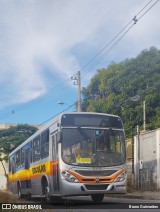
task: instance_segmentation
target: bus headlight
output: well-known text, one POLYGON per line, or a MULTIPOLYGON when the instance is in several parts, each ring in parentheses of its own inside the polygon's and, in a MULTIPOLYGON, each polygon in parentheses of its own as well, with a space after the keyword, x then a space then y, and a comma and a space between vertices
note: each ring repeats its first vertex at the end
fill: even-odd
POLYGON ((126 176, 126 172, 121 173, 116 179, 115 182, 121 182, 125 180, 126 176))
POLYGON ((62 175, 65 179, 66 180, 69 182, 75 183, 79 183, 79 180, 77 178, 67 171, 62 171, 62 175))

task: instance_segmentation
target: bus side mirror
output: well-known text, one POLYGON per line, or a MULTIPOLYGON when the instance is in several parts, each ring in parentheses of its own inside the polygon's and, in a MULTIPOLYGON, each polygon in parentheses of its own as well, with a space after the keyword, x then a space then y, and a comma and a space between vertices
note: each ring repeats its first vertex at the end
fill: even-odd
POLYGON ((57 134, 57 142, 60 143, 61 141, 61 136, 62 138, 61 132, 58 131, 57 134))

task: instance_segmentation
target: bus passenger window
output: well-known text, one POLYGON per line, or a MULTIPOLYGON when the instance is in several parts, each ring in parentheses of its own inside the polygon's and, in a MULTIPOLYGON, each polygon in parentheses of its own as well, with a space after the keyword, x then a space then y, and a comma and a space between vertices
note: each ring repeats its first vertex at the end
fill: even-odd
POLYGON ((24 169, 24 149, 22 147, 21 152, 21 165, 24 169))
POLYGON ((10 159, 10 169, 12 170, 10 170, 13 175, 16 171, 15 157, 15 155, 12 155, 10 159))
POLYGON ((20 155, 20 150, 16 152, 16 169, 19 169, 21 164, 20 155))
POLYGON ((9 157, 9 173, 11 173, 11 157, 9 157))
POLYGON ((44 144, 46 145, 41 146, 41 157, 42 159, 48 157, 49 155, 49 144, 44 144))
POLYGON ((33 141, 33 162, 35 162, 39 160, 40 160, 40 136, 36 137, 33 141))
POLYGON ((41 134, 41 157, 42 159, 48 157, 49 155, 49 130, 47 130, 41 134))

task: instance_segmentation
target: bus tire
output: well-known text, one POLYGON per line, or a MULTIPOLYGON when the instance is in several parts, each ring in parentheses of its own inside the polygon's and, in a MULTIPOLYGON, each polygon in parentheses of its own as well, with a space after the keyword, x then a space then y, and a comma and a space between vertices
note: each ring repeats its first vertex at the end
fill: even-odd
POLYGON ((46 193, 45 198, 46 203, 53 203, 52 196, 48 194, 47 195, 46 193))
POLYGON ((104 194, 92 194, 91 197, 93 201, 93 202, 98 203, 102 202, 104 198, 104 194))
POLYGON ((22 198, 22 195, 20 183, 18 182, 17 186, 18 198, 22 198))
POLYGON ((42 180, 42 192, 45 197, 45 202, 50 203, 52 203, 52 197, 49 193, 49 185, 46 177, 43 177, 42 180))

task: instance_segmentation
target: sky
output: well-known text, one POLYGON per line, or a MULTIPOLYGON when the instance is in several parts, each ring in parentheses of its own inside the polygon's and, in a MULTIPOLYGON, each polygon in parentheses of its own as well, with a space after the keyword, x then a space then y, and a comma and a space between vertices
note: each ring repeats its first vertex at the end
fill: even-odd
POLYGON ((0 88, 1 92, 0 99, 0 123, 42 124, 62 111, 76 111, 75 107, 69 107, 77 101, 77 87, 71 77, 76 77, 77 72, 81 71, 81 86, 86 87, 98 69, 105 68, 113 62, 119 62, 128 58, 136 57, 142 50, 147 49, 153 46, 160 48, 160 24, 159 20, 160 2, 156 0, 136 0, 132 1, 124 0, 59 0, 0 0, 0 88), (123 33, 112 42, 116 35, 124 29, 123 33), (137 19, 137 22, 132 21, 135 15, 137 19), (64 104, 59 104, 59 102, 64 102, 64 104), (155 2, 156 4, 152 7, 155 2))

